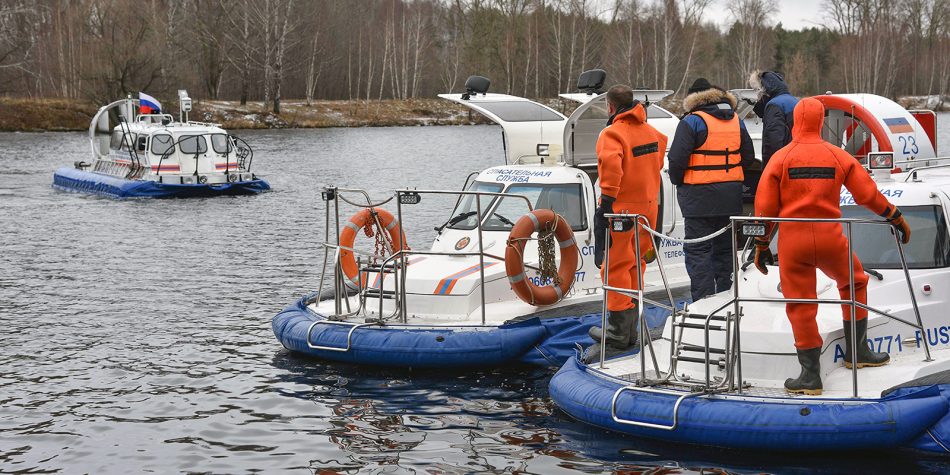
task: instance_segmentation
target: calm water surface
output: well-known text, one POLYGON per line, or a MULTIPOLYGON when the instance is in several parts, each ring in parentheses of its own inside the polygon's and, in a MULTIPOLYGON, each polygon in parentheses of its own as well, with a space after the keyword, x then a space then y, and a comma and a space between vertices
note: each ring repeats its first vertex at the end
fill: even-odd
MULTIPOLYGON (((324 213, 318 187, 327 184, 365 188, 382 198, 398 186, 458 189, 467 173, 500 163, 500 130, 492 126, 239 132, 256 148, 255 171, 269 180, 275 191, 257 197, 125 202, 54 191, 50 186, 53 169, 89 157, 87 138, 80 133, 0 134, 0 405, 0 473, 270 472, 327 473, 441 473, 472 472, 515 473, 605 472, 643 473, 869 471, 950 471, 947 462, 900 453, 820 454, 810 457, 738 452, 666 445, 617 435, 576 423, 557 411, 546 394, 553 369, 521 368, 460 373, 359 368, 289 355, 273 337, 269 322, 274 313, 317 286, 324 213)), ((433 237, 432 227, 446 218, 451 202, 428 197, 405 217, 411 241, 422 246, 433 237)), ((942 143, 950 143, 950 127, 942 128, 942 143)))

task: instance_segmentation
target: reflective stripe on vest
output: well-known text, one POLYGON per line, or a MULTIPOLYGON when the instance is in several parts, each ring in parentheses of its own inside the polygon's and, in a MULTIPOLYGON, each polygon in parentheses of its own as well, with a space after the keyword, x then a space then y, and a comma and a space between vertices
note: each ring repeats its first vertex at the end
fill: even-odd
POLYGON ((731 120, 719 119, 705 112, 699 111, 693 113, 705 122, 707 129, 707 137, 704 143, 690 155, 688 167, 684 175, 684 184, 702 184, 743 181, 744 177, 739 150, 741 146, 741 134, 738 116, 734 114, 731 120))

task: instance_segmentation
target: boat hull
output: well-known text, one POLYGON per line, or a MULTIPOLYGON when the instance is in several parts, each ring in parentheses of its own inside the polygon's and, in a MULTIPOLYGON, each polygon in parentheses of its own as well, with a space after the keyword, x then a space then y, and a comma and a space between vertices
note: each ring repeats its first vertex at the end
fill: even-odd
POLYGON ((130 180, 118 177, 85 171, 63 166, 54 173, 53 188, 65 191, 87 193, 122 199, 129 198, 175 198, 250 195, 270 190, 269 184, 261 179, 257 179, 232 183, 216 184, 176 184, 162 183, 146 180, 130 180))
MULTIPOLYGON (((681 404, 676 428, 669 430, 626 424, 615 421, 611 412, 612 398, 622 384, 594 374, 574 357, 568 360, 549 383, 550 396, 563 411, 581 422, 632 435, 674 442, 744 449, 762 449, 788 451, 824 451, 842 449, 912 447, 925 450, 925 444, 915 440, 948 413, 948 402, 937 385, 913 388, 875 400, 864 400, 859 404, 809 399, 777 398, 750 400, 726 396, 685 398, 681 404)), ((668 426, 673 423, 673 408, 677 399, 674 395, 629 391, 624 391, 617 399, 616 411, 618 418, 668 426)))
POLYGON ((351 329, 349 325, 319 324, 327 321, 326 317, 306 309, 306 298, 302 298, 272 318, 272 327, 276 337, 289 350, 329 360, 380 366, 443 368, 483 366, 496 366, 516 359, 541 340, 545 330, 536 319, 495 327, 488 326, 435 328, 394 325, 361 327, 353 330, 348 351, 336 351, 310 348, 308 337, 311 345, 346 349, 348 335, 351 329))

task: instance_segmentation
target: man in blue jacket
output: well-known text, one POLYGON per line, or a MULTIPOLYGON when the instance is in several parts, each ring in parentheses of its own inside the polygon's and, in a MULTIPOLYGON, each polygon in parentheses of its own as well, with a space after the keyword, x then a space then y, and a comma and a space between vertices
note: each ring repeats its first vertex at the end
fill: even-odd
POLYGON ((798 98, 790 94, 788 87, 781 73, 770 71, 763 72, 758 70, 753 72, 749 80, 750 86, 758 92, 758 100, 754 106, 753 110, 763 121, 762 144, 762 169, 764 169, 772 155, 791 141, 791 132, 793 125, 793 111, 798 102, 798 98))
MULTIPOLYGON (((720 88, 712 86, 705 78, 698 78, 690 88, 683 104, 687 112, 677 127, 668 155, 670 180, 677 188, 677 197, 685 222, 685 238, 694 239, 708 235, 728 225, 730 216, 742 214, 743 178, 755 159, 753 144, 744 124, 735 113, 736 97, 720 88)), ((691 296, 694 301, 709 295, 727 290, 732 286, 732 233, 726 232, 711 240, 684 245, 685 263, 691 282, 691 296)))

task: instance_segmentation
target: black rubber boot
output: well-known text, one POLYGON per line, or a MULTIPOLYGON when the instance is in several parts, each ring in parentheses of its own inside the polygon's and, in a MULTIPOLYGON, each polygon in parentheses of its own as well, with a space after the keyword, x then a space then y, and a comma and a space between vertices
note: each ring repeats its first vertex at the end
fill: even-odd
MULTIPOLYGON (((637 341, 636 330, 637 311, 636 307, 621 311, 610 311, 608 314, 607 325, 607 343, 609 347, 614 347, 620 349, 625 349, 637 341)), ((590 337, 596 342, 602 342, 602 329, 599 327, 591 327, 588 332, 590 337)))
POLYGON ((798 378, 790 378, 785 381, 785 387, 788 392, 793 393, 811 395, 822 395, 822 385, 820 373, 820 363, 821 347, 804 350, 797 350, 798 359, 802 369, 798 378))
MULTIPOLYGON (((885 352, 873 352, 869 347, 867 343, 867 319, 856 320, 857 340, 857 354, 858 352, 857 365, 858 368, 883 366, 889 363, 889 354, 885 352)), ((845 365, 848 369, 852 369, 852 357, 851 353, 852 343, 851 326, 850 321, 843 321, 845 337, 845 365)))
MULTIPOLYGON (((635 307, 624 311, 608 312, 607 345, 604 358, 609 358, 627 351, 638 342, 637 331, 637 311, 635 307)), ((582 356, 582 362, 588 364, 600 360, 602 333, 601 327, 593 327, 589 329, 589 334, 595 343, 586 349, 582 356)))

